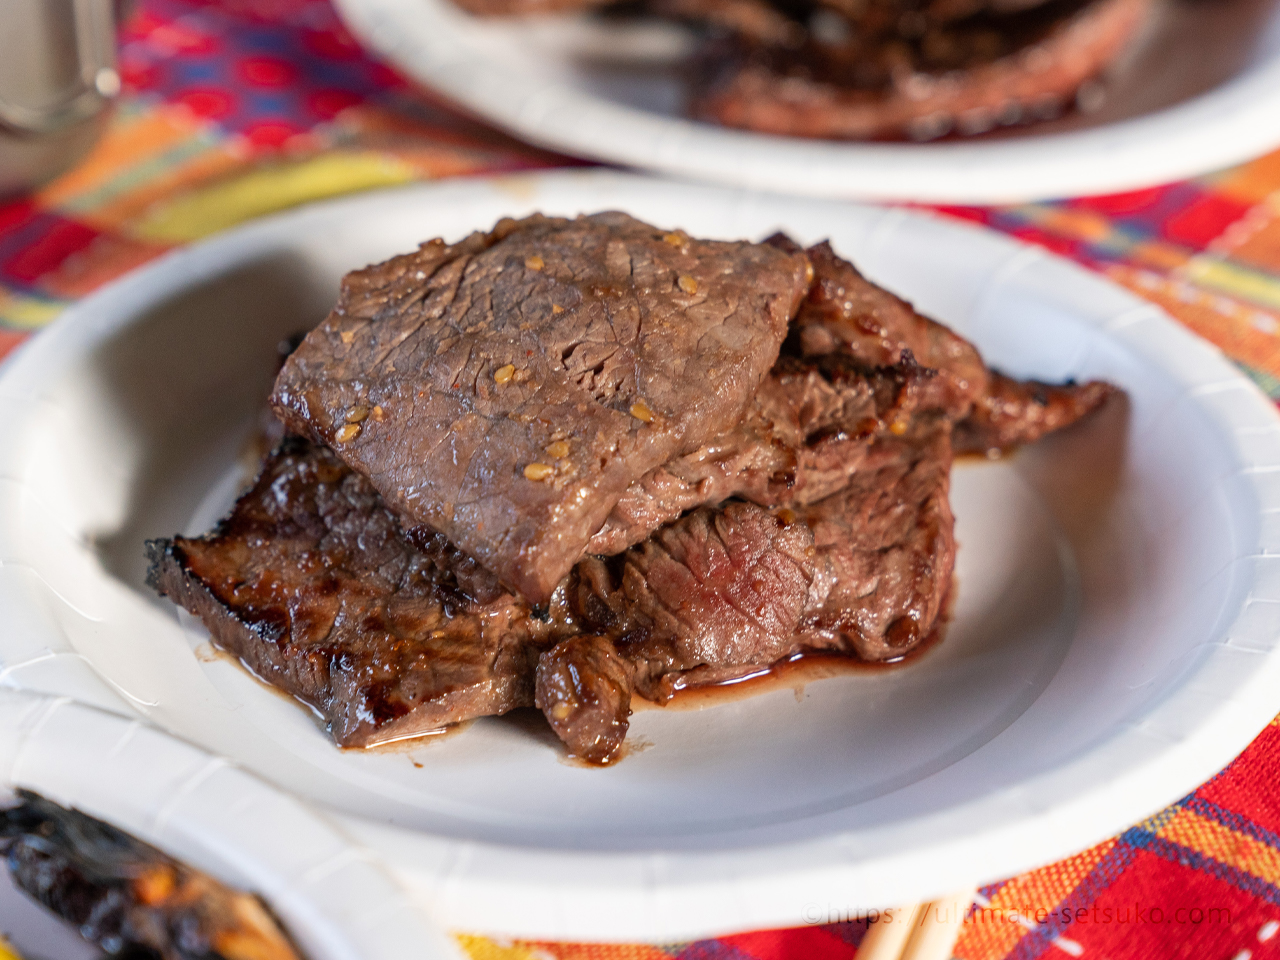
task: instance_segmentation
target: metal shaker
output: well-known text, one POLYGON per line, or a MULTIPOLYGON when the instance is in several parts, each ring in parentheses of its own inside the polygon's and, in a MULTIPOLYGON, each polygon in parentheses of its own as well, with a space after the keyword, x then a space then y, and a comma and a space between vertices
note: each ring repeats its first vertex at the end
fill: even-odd
POLYGON ((111 100, 119 91, 121 81, 115 67, 115 8, 112 0, 0 0, 0 195, 30 188, 56 176, 81 157, 100 133, 111 100))

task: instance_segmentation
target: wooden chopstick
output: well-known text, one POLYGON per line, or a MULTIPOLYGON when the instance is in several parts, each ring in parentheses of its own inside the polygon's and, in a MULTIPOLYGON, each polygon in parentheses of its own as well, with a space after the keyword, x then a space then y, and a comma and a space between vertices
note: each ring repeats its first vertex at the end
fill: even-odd
POLYGON ((919 914, 928 904, 917 904, 909 907, 893 908, 881 912, 880 917, 871 923, 855 955, 855 960, 900 960, 902 952, 915 929, 919 914))
POLYGON ((855 960, 949 960, 967 913, 976 896, 976 888, 970 888, 937 900, 908 907, 887 910, 871 924, 857 952, 855 960))

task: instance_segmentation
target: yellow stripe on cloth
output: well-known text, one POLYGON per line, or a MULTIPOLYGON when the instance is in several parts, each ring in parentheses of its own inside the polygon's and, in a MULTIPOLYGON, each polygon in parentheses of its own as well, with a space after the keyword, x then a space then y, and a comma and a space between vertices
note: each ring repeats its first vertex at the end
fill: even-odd
POLYGON ((413 167, 405 162, 379 153, 337 151, 296 162, 256 168, 244 174, 177 197, 156 209, 134 226, 132 233, 139 238, 159 243, 181 243, 197 239, 252 218, 310 201, 382 186, 398 185, 416 179, 413 167))
POLYGON ((1194 257, 1181 271, 1188 280, 1273 308, 1280 309, 1280 278, 1270 274, 1233 265, 1209 256, 1194 257))
POLYGON ((1190 329, 1219 347, 1232 359, 1271 376, 1280 378, 1280 317, 1276 313, 1209 291, 1185 281, 1170 279, 1155 273, 1122 266, 1113 266, 1106 271, 1108 276, 1166 310, 1190 329))
POLYGON ((465 934, 454 934, 455 938, 467 956, 475 960, 535 960, 535 956, 530 949, 516 944, 501 944, 488 938, 465 934))
POLYGON ((62 301, 31 297, 0 288, 0 324, 25 330, 32 330, 43 326, 54 319, 66 308, 67 304, 62 301))
POLYGON ((544 960, 549 957, 553 957, 557 960, 671 960, 671 954, 657 947, 643 944, 577 943, 570 944, 546 942, 527 944, 533 952, 534 960, 544 960))
POLYGON ((1269 883, 1280 884, 1280 850, 1185 809, 1182 809, 1157 832, 1161 838, 1188 847, 1269 883))
POLYGON ((132 224, 138 220, 145 220, 152 208, 164 203, 172 196, 191 191, 243 171, 247 167, 244 152, 233 140, 185 155, 172 154, 140 162, 138 168, 123 174, 107 187, 64 207, 64 211, 81 221, 104 231, 127 235, 132 233, 132 224))
POLYGON ((121 193, 143 185, 158 174, 161 168, 174 165, 213 146, 216 128, 184 107, 135 107, 119 109, 102 137, 83 161, 41 190, 35 197, 39 206, 81 216, 112 200, 121 193))

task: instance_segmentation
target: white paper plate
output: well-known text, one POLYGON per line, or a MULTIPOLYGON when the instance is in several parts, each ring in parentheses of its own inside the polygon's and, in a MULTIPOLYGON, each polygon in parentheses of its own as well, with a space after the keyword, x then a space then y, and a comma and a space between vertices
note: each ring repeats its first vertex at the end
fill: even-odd
POLYGON ((682 185, 595 170, 432 185, 342 200, 268 219, 168 257, 85 300, 18 354, 0 377, 0 651, 4 682, 132 711, 340 815, 451 928, 567 939, 680 939, 738 929, 837 919, 855 909, 917 900, 1053 860, 1126 827, 1215 774, 1280 708, 1280 423, 1271 404, 1215 350, 1129 294, 1073 265, 988 232, 918 214, 682 185), (1126 387, 1130 403, 997 464, 961 465, 953 474, 960 547, 958 612, 946 642, 908 669, 831 679, 700 712, 652 711, 635 716, 634 741, 649 747, 606 770, 568 766, 540 718, 486 719, 451 737, 391 754, 336 751, 304 711, 209 652, 203 637, 142 586, 142 539, 202 527, 231 494, 237 452, 270 385, 275 342, 326 313, 342 272, 439 234, 452 238, 507 215, 616 208, 699 235, 760 237, 782 226, 806 242, 826 236, 871 274, 974 339, 992 362, 1017 375, 1105 377, 1126 387))
MULTIPOLYGON (((392 957, 457 958, 456 949, 429 925, 387 873, 337 826, 303 804, 226 762, 143 723, 60 698, 0 689, 0 784, 9 789, 24 787, 106 821, 235 886, 264 896, 310 960, 387 960, 392 957)), ((50 947, 48 941, 30 947, 40 956, 50 947)))
POLYGON ((1280 5, 1274 0, 1162 0, 1159 17, 1129 59, 1116 70, 1109 100, 1099 112, 996 135, 937 144, 845 143, 755 134, 682 119, 682 91, 674 66, 690 43, 682 29, 653 23, 610 29, 591 16, 566 16, 518 21, 482 20, 463 13, 448 0, 334 0, 356 36, 421 81, 492 122, 529 141, 574 155, 673 175, 780 192, 837 197, 968 203, 999 203, 1120 191, 1185 178, 1253 158, 1280 144, 1280 5))

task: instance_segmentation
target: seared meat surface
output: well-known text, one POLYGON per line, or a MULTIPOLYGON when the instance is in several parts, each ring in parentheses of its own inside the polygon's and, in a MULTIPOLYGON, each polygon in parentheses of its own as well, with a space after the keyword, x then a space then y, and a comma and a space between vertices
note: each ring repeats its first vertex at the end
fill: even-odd
POLYGON ((732 500, 719 508, 703 507, 659 531, 649 539, 614 558, 588 558, 580 564, 571 600, 585 625, 599 633, 612 635, 620 652, 635 665, 637 689, 650 700, 667 700, 680 674, 694 670, 735 670, 774 663, 789 651, 817 573, 812 531, 804 524, 777 516, 753 504, 732 500))
POLYGON ((952 439, 956 453, 1000 454, 1030 442, 1080 419, 1099 407, 1118 391, 1116 387, 1102 381, 1092 381, 1082 385, 1055 385, 1034 381, 1019 381, 993 372, 986 388, 967 417, 957 425, 952 439))
POLYGON ((0 811, 0 842, 4 845, 9 871, 16 886, 59 917, 74 925, 85 939, 105 949, 112 956, 155 957, 161 960, 298 960, 298 953, 258 898, 229 888, 105 822, 63 807, 29 791, 19 789, 19 805, 0 811))
POLYGON ((850 653, 871 662, 899 659, 940 626, 951 586, 956 554, 953 517, 948 497, 952 457, 947 423, 934 423, 908 438, 884 438, 869 453, 865 465, 843 490, 821 502, 797 511, 799 520, 812 530, 817 555, 821 558, 822 588, 815 591, 798 633, 801 649, 850 653))
POLYGON ((741 423, 695 451, 650 471, 627 489, 587 547, 592 554, 614 554, 639 541, 659 526, 704 503, 719 503, 734 495, 765 506, 814 502, 840 489, 859 467, 873 437, 892 427, 901 428, 916 415, 945 403, 934 371, 919 366, 907 351, 902 362, 892 366, 866 367, 847 355, 835 354, 809 359, 782 355, 761 387, 741 423))
POLYGON ((532 673, 538 654, 567 632, 556 620, 531 617, 529 604, 501 588, 494 577, 439 536, 411 543, 373 486, 327 448, 291 436, 267 461, 254 486, 238 500, 230 515, 208 536, 148 542, 151 585, 203 620, 217 644, 242 660, 258 676, 315 708, 325 717, 334 740, 344 746, 363 746, 423 733, 472 717, 502 713, 532 703, 532 673))
POLYGON ((540 657, 535 676, 535 702, 554 731, 569 748, 572 755, 592 763, 604 764, 616 759, 629 726, 634 666, 620 654, 609 638, 593 635, 578 635, 561 642, 540 657))
MULTIPOLYGON (((935 370, 941 376, 936 388, 946 390, 941 402, 955 418, 965 415, 975 398, 986 388, 987 370, 976 348, 948 328, 918 313, 909 303, 866 279, 851 263, 837 255, 825 241, 805 250, 815 270, 814 280, 798 311, 788 345, 807 358, 843 353, 867 365, 895 365, 907 350, 921 366, 935 370)), ((779 234, 767 242, 785 249, 795 248, 794 242, 779 234)))
MULTIPOLYGON (((1091 413, 1119 391, 1113 385, 1099 381, 1062 385, 1015 380, 988 368, 973 345, 946 327, 918 313, 909 303, 871 282, 823 242, 806 250, 815 270, 815 280, 799 309, 785 348, 808 358, 844 357, 865 365, 891 364, 908 353, 932 374, 925 395, 911 403, 913 412, 938 411, 955 423, 953 446, 956 453, 1005 452, 1067 426, 1091 413)), ((798 249, 793 241, 779 234, 768 241, 787 249, 798 249)))
POLYGON ((441 532, 524 597, 545 605, 631 482, 672 458, 694 450, 738 422, 774 361, 808 279, 806 257, 761 244, 704 241, 657 229, 619 212, 565 220, 532 216, 450 245, 435 240, 416 251, 347 276, 337 307, 286 362, 271 400, 287 427, 330 446, 369 481, 404 520, 441 532))
POLYGON ((421 734, 463 720, 536 704, 572 754, 599 764, 618 758, 634 694, 662 703, 680 688, 730 680, 810 651, 837 653, 868 661, 898 660, 941 627, 957 554, 948 491, 952 453, 1010 449, 1084 417, 1116 391, 1104 383, 1062 386, 1018 382, 988 370, 973 345, 871 282, 823 243, 805 250, 781 234, 762 244, 716 244, 660 231, 618 213, 566 221, 534 217, 446 246, 439 242, 349 276, 338 307, 285 364, 272 400, 289 425, 311 437, 287 436, 225 521, 206 536, 150 542, 151 584, 205 621, 216 641, 264 679, 319 710, 338 744, 359 747, 421 734))

